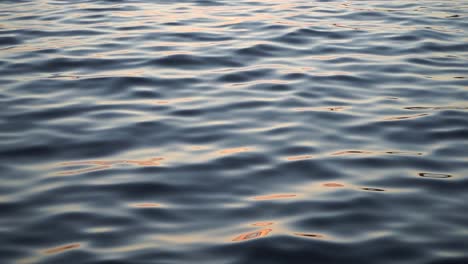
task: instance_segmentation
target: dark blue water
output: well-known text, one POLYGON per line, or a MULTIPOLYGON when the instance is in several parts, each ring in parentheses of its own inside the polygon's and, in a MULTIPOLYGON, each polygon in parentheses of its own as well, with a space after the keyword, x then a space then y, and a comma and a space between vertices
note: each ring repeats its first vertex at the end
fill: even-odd
POLYGON ((25 264, 74 263, 242 264, 247 263, 395 263, 468 264, 468 0, 416 1, 187 0, 183 1, 59 0, 10 1, 0 1, 0 262, 25 264))

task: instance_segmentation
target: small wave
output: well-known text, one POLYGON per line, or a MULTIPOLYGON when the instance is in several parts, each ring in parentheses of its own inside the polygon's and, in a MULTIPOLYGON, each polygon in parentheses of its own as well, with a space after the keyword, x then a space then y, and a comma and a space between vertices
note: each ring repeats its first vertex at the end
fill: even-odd
POLYGON ((257 196, 252 198, 252 199, 257 200, 268 200, 285 199, 294 198, 298 195, 292 194, 271 194, 273 195, 257 196))
POLYGON ((232 241, 241 241, 264 237, 268 235, 272 230, 273 229, 263 229, 261 230, 243 234, 233 239, 232 241))
POLYGON ((56 254, 71 250, 76 249, 81 247, 81 245, 77 243, 75 244, 70 244, 49 249, 42 251, 46 254, 56 254))
POLYGON ((160 157, 155 157, 157 158, 152 158, 144 160, 120 160, 102 161, 104 160, 78 161, 64 162, 59 165, 68 167, 73 166, 87 166, 88 168, 64 171, 58 172, 58 175, 65 176, 79 174, 108 169, 115 168, 116 166, 123 165, 146 166, 160 166, 164 158, 160 157))

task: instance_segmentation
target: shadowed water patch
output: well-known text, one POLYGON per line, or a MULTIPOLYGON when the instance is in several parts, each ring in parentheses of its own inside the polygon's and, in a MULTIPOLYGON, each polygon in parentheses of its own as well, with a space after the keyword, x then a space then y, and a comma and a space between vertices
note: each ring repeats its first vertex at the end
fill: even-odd
POLYGON ((381 192, 385 191, 384 189, 374 188, 364 187, 366 188, 361 188, 362 190, 369 191, 377 192, 381 192))

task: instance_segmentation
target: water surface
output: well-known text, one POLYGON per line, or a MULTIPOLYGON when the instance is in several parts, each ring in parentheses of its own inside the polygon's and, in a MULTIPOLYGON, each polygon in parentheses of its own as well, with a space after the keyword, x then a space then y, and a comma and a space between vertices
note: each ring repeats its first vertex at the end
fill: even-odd
POLYGON ((179 1, 121 0, 78 1, 64 0, 0 1, 0 263, 204 263, 383 263, 468 263, 468 2, 464 0, 438 1, 369 1, 191 0, 179 1))

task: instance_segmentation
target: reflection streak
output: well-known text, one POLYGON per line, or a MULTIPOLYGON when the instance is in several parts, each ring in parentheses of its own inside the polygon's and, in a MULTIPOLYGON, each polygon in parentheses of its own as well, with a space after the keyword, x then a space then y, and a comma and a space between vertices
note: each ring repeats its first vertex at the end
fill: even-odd
POLYGON ((165 159, 161 157, 157 157, 144 160, 124 160, 106 161, 98 160, 86 161, 66 162, 60 163, 60 166, 90 166, 90 168, 81 169, 64 171, 59 172, 58 175, 63 175, 61 176, 80 174, 101 170, 110 169, 118 165, 129 165, 127 164, 138 166, 157 166, 161 165, 161 161, 165 159))
POLYGON ((80 247, 80 244, 76 243, 77 244, 70 244, 53 248, 42 251, 46 254, 55 254, 63 252, 69 250, 75 249, 80 247))
POLYGON ((264 237, 268 235, 272 230, 273 229, 264 229, 260 230, 243 234, 233 239, 232 241, 241 241, 248 240, 256 238, 264 237))

